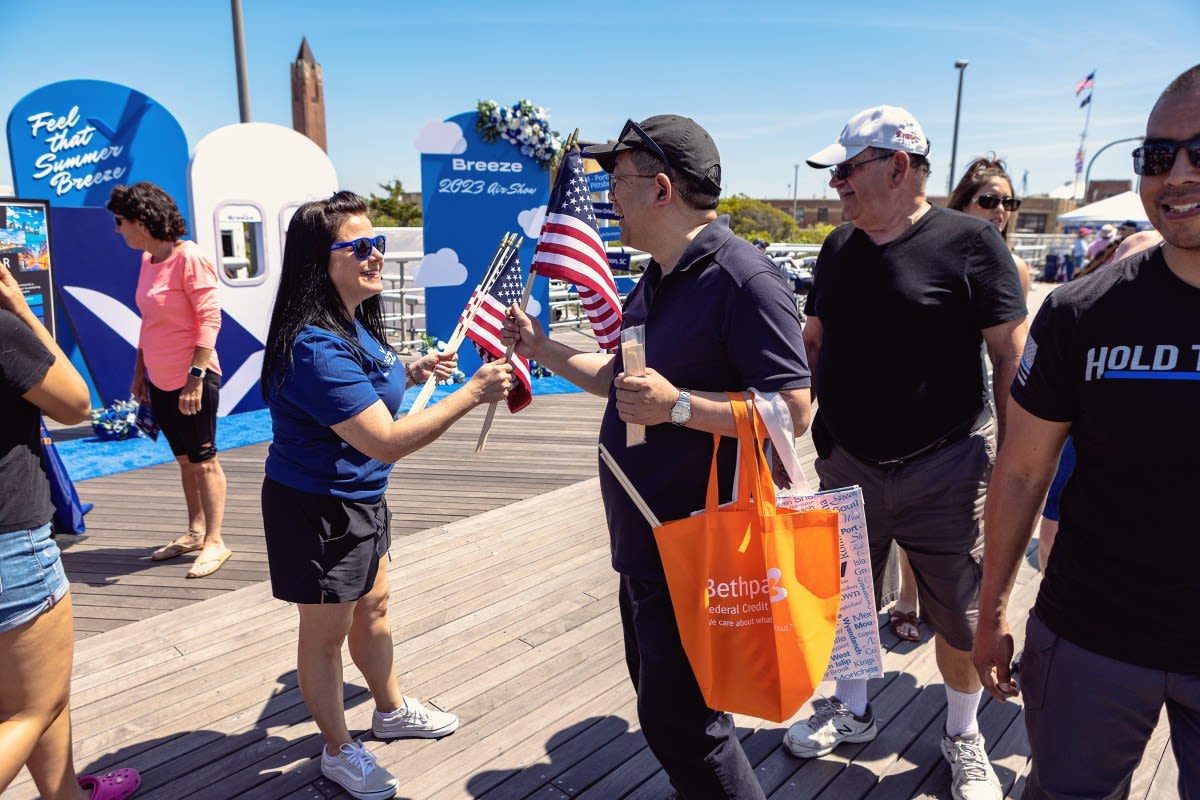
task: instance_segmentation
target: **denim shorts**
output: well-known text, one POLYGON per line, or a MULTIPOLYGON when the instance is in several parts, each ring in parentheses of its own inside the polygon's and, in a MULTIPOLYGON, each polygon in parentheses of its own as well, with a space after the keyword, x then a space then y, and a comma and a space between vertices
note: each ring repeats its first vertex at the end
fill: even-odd
POLYGON ((51 608, 69 592, 69 583, 63 568, 59 549, 51 537, 52 525, 48 523, 36 528, 0 533, 0 632, 7 632, 27 623, 51 608))

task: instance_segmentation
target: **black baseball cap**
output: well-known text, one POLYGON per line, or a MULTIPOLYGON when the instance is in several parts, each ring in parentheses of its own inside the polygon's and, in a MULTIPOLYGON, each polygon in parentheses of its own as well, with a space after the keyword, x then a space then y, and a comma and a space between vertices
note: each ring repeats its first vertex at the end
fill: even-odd
POLYGON ((596 159, 604 170, 611 172, 614 166, 617 153, 635 149, 656 156, 669 168, 693 179, 702 186, 716 194, 721 192, 721 169, 719 152, 709 133, 691 118, 669 114, 651 116, 639 123, 628 120, 617 140, 611 143, 589 146, 583 150, 584 155, 596 159))

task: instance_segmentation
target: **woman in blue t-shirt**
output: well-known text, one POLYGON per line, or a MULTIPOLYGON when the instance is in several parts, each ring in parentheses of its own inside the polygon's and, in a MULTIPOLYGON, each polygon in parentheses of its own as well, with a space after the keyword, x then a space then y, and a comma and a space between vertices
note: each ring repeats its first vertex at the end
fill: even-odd
POLYGON ((388 619, 390 518, 384 494, 393 462, 433 441, 475 406, 504 399, 511 384, 512 368, 506 361, 484 364, 461 389, 415 415, 396 417, 406 387, 424 383, 430 374, 448 378, 456 365, 456 356, 431 353, 405 366, 387 343, 380 308, 386 238, 374 234, 363 198, 341 191, 330 198, 300 206, 288 227, 282 271, 264 354, 262 389, 270 410, 273 430, 262 494, 262 509, 272 587, 275 597, 297 604, 299 611, 298 679, 303 698, 324 738, 321 772, 357 798, 389 798, 396 792, 397 782, 349 732, 344 715, 341 646, 348 638, 351 656, 365 678, 375 702, 372 729, 379 738, 437 738, 455 731, 458 717, 402 696, 394 669, 391 627, 388 619))

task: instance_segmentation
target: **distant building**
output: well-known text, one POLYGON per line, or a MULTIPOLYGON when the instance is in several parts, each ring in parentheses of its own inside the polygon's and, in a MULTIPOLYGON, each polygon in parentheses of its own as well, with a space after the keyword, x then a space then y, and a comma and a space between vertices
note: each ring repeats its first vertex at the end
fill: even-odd
POLYGON ((1132 181, 1128 179, 1117 180, 1113 179, 1098 180, 1089 182, 1085 202, 1092 203, 1133 190, 1132 181))
POLYGON ((300 48, 296 59, 291 68, 293 128, 306 136, 327 152, 324 93, 321 67, 315 60, 306 39, 302 37, 300 48))

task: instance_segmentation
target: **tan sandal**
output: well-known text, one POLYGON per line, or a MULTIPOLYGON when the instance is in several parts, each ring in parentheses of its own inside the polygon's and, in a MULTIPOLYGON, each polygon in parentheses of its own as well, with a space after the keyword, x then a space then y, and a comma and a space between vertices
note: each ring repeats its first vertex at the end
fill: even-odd
POLYGON ((915 642, 921 640, 920 620, 916 612, 905 612, 893 610, 890 615, 890 628, 900 640, 915 642), (909 633, 904 629, 904 625, 911 625, 913 633, 909 633))
POLYGON ((202 549, 204 538, 203 534, 195 534, 191 532, 181 536, 153 552, 150 557, 152 561, 163 561, 175 558, 185 553, 202 549))

